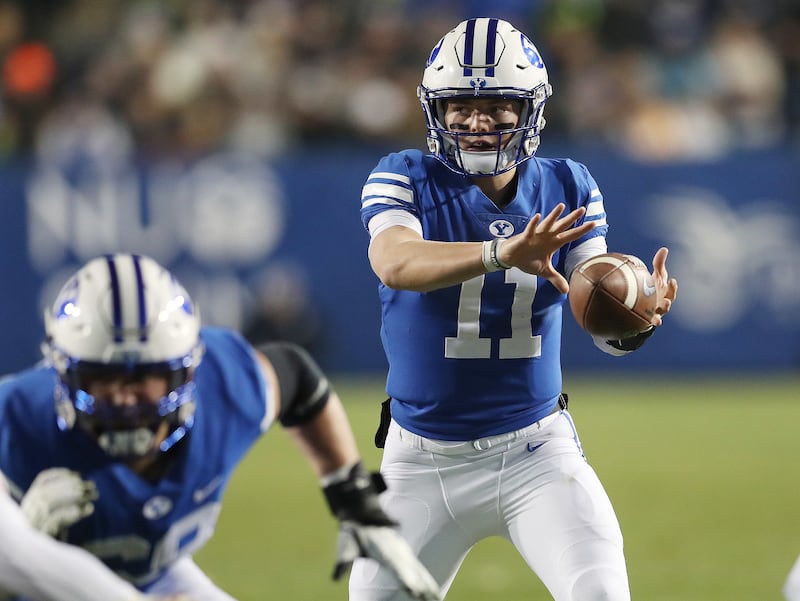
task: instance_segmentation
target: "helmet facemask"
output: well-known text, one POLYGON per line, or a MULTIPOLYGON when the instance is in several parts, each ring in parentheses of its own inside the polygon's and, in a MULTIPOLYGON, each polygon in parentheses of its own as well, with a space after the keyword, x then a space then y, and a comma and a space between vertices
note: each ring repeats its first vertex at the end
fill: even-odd
MULTIPOLYGON (((157 364, 124 366, 71 360, 62 356, 61 364, 66 366, 59 376, 56 385, 56 400, 57 422, 60 429, 67 430, 77 427, 95 441, 105 453, 116 460, 127 461, 160 454, 169 450, 191 430, 194 422, 195 400, 195 384, 192 379, 194 369, 187 367, 196 361, 189 356, 173 362, 157 364), (134 404, 115 405, 108 399, 91 395, 94 381, 142 382, 146 378, 164 379, 166 393, 157 400, 142 400, 134 404)), ((59 354, 54 349, 50 355, 59 354)))
POLYGON ((471 176, 493 176, 510 170, 534 155, 539 145, 540 133, 545 123, 543 115, 544 106, 548 93, 546 87, 550 84, 544 84, 531 96, 482 93, 466 97, 462 94, 426 93, 420 86, 419 93, 427 123, 428 150, 453 170, 471 176), (445 115, 447 103, 451 100, 464 100, 469 98, 515 100, 520 106, 518 123, 512 127, 483 132, 459 131, 447 126, 445 115), (477 137, 497 137, 492 150, 480 151, 463 150, 460 141, 477 137))

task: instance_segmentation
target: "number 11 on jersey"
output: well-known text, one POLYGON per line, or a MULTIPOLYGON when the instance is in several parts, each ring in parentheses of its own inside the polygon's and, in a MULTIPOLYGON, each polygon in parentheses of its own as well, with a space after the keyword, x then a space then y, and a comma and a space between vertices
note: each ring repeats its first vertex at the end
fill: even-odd
MULTIPOLYGON (((533 358, 541 355, 541 337, 532 333, 532 307, 537 288, 537 277, 515 268, 505 271, 505 282, 515 287, 509 314, 511 323, 511 337, 499 338, 499 359, 533 358)), ((491 357, 492 337, 480 337, 480 321, 482 292, 485 284, 485 274, 462 283, 459 300, 457 336, 445 338, 445 357, 457 359, 487 359, 491 357)))

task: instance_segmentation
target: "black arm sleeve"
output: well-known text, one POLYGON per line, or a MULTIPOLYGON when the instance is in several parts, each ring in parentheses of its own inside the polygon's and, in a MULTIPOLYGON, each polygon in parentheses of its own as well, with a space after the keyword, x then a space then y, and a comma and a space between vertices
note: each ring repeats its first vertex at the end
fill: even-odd
POLYGON ((281 398, 281 409, 278 418, 283 427, 297 426, 312 420, 327 404, 331 390, 329 382, 313 358, 299 345, 286 342, 274 342, 260 345, 256 348, 265 355, 272 365, 277 375, 281 398))

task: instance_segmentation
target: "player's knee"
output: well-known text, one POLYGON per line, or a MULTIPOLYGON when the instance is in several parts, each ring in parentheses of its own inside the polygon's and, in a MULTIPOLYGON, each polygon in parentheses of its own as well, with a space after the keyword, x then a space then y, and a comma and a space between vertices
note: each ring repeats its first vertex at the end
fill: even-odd
POLYGON ((601 568, 585 571, 574 583, 569 597, 570 601, 630 601, 630 593, 626 573, 620 573, 616 570, 601 568))

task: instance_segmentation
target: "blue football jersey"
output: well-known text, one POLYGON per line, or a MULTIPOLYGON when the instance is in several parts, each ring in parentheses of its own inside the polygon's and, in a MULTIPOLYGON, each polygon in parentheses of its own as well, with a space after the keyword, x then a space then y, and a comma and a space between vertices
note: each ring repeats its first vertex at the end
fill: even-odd
MULTIPOLYGON (((514 268, 482 275, 455 286, 424 293, 392 289, 379 283, 379 295, 382 306, 381 338, 389 365, 387 386, 393 416, 404 428, 421 435, 442 440, 469 440, 519 429, 547 415, 555 407, 562 384, 560 357, 562 309, 566 297, 547 281, 514 268)), ((423 238, 435 241, 484 241, 521 232, 535 213, 547 214, 560 202, 567 204, 565 213, 582 206, 588 208, 584 220, 598 220, 597 228, 554 255, 554 265, 563 273, 568 249, 607 232, 602 196, 592 176, 582 164, 566 159, 533 158, 519 166, 516 197, 501 210, 467 177, 452 172, 432 156, 412 149, 384 156, 372 172, 363 188, 361 215, 365 228, 373 217, 386 210, 407 211, 421 223, 423 238)))
POLYGON ((165 568, 181 556, 194 553, 212 536, 220 510, 223 492, 236 466, 250 447, 271 424, 271 402, 262 373, 248 344, 236 333, 221 328, 203 328, 200 334, 207 350, 195 373, 196 408, 194 425, 187 438, 175 449, 177 456, 162 479, 154 483, 142 479, 122 464, 111 462, 94 442, 79 430, 62 431, 57 427, 54 400, 54 386, 58 376, 54 369, 42 366, 34 367, 0 383, 0 468, 17 492, 25 492, 40 471, 53 467, 65 467, 76 471, 96 484, 99 495, 92 515, 69 528, 66 541, 85 548, 97 556, 116 572, 141 587, 153 582, 165 568))

